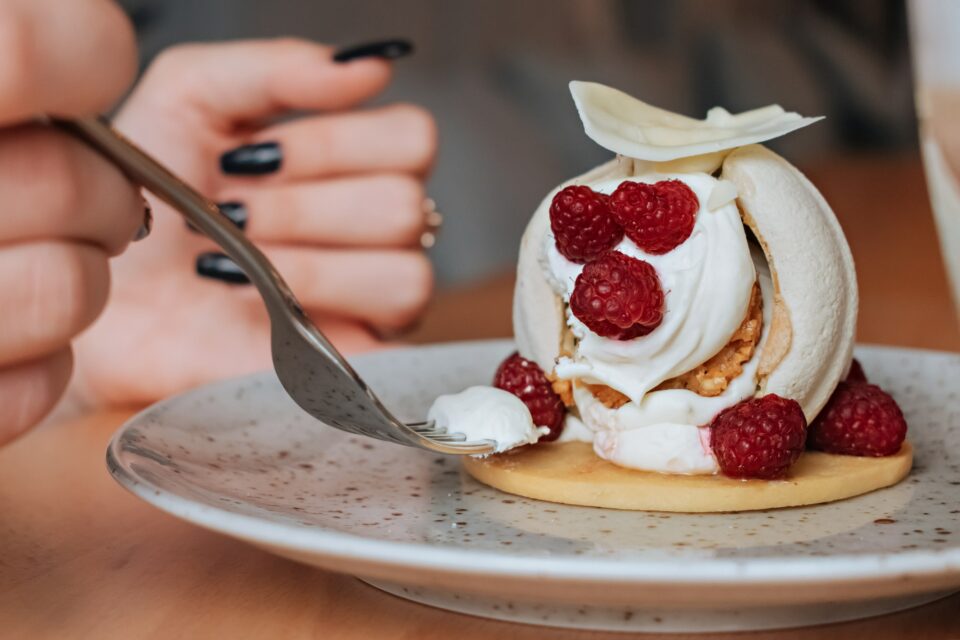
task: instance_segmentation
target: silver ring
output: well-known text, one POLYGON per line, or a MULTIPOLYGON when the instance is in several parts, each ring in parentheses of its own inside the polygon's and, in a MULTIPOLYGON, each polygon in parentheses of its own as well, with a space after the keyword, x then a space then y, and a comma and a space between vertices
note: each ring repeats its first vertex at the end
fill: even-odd
POLYGON ((433 199, 428 197, 424 201, 422 207, 424 215, 424 230, 421 235, 420 240, 420 245, 425 249, 429 249, 435 245, 441 228, 443 224, 443 215, 436 210, 436 203, 433 199))

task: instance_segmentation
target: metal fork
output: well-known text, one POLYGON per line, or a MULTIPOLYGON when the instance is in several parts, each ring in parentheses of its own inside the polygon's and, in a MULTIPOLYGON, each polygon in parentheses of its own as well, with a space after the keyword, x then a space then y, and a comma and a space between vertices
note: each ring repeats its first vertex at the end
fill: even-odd
POLYGON ((489 440, 466 442, 463 434, 449 433, 429 422, 403 423, 390 412, 344 358, 309 319, 281 276, 263 254, 219 211, 218 207, 112 128, 105 119, 88 118, 71 120, 51 119, 51 123, 77 137, 98 151, 136 182, 170 205, 210 238, 241 268, 257 289, 267 308, 271 324, 272 359, 278 377, 289 396, 309 414, 326 424, 347 432, 447 454, 488 454, 494 451, 495 443, 489 440))

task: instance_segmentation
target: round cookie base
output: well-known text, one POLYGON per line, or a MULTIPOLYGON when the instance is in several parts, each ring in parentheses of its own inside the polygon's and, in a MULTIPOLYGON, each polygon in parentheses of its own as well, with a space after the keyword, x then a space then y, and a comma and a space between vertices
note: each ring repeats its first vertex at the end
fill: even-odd
POLYGON ((599 458, 589 444, 580 441, 524 447, 516 450, 483 458, 464 457, 463 462, 466 471, 482 483, 511 494, 555 503, 616 509, 688 513, 733 512, 802 506, 835 501, 863 494, 895 484, 908 474, 912 466, 913 450, 907 441, 894 456, 878 458, 846 456, 809 451, 804 453, 785 478, 776 480, 738 480, 719 475, 671 475, 622 468, 599 458))

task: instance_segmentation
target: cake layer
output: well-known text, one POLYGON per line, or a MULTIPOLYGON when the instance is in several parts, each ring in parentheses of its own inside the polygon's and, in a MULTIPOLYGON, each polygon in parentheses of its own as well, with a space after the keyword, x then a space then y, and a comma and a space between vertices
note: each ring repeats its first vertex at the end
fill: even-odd
POLYGON ((622 468, 597 457, 588 443, 567 442, 536 445, 485 458, 464 458, 464 468, 474 478, 499 490, 526 497, 565 504, 631 510, 696 513, 748 511, 818 504, 856 496, 895 484, 905 477, 911 468, 913 453, 909 443, 905 443, 898 455, 882 458, 873 458, 833 455, 820 452, 806 452, 791 469, 789 476, 781 480, 734 480, 721 475, 695 476, 667 475, 622 468))

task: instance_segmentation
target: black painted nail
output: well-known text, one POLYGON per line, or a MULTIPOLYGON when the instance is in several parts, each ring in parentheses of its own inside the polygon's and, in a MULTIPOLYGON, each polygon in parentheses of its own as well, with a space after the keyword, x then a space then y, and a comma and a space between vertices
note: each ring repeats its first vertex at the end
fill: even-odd
POLYGON ((244 203, 237 201, 230 201, 228 202, 218 203, 218 207, 222 214, 226 217, 240 230, 245 230, 248 219, 248 212, 244 203))
POLYGON ((390 39, 341 48, 333 54, 333 60, 338 63, 343 63, 358 59, 373 57, 390 60, 407 56, 413 52, 413 46, 410 41, 403 39, 390 39))
MULTIPOLYGON (((217 205, 221 213, 226 217, 240 230, 245 230, 248 218, 248 212, 243 202, 233 201, 218 203, 217 205)), ((195 233, 201 233, 199 229, 190 222, 186 220, 186 225, 189 230, 195 233)))
POLYGON ((239 147, 223 154, 220 159, 221 168, 224 173, 239 175, 263 175, 277 171, 282 165, 282 151, 280 145, 275 142, 263 142, 265 143, 252 144, 239 147))
POLYGON ((221 253, 209 252, 198 255, 196 262, 196 271, 199 276, 214 279, 233 284, 248 284, 250 281, 240 268, 227 256, 221 253))
POLYGON ((138 229, 133 239, 134 242, 140 241, 149 236, 152 230, 153 219, 152 208, 149 203, 149 202, 144 199, 144 208, 143 221, 141 225, 138 229))

